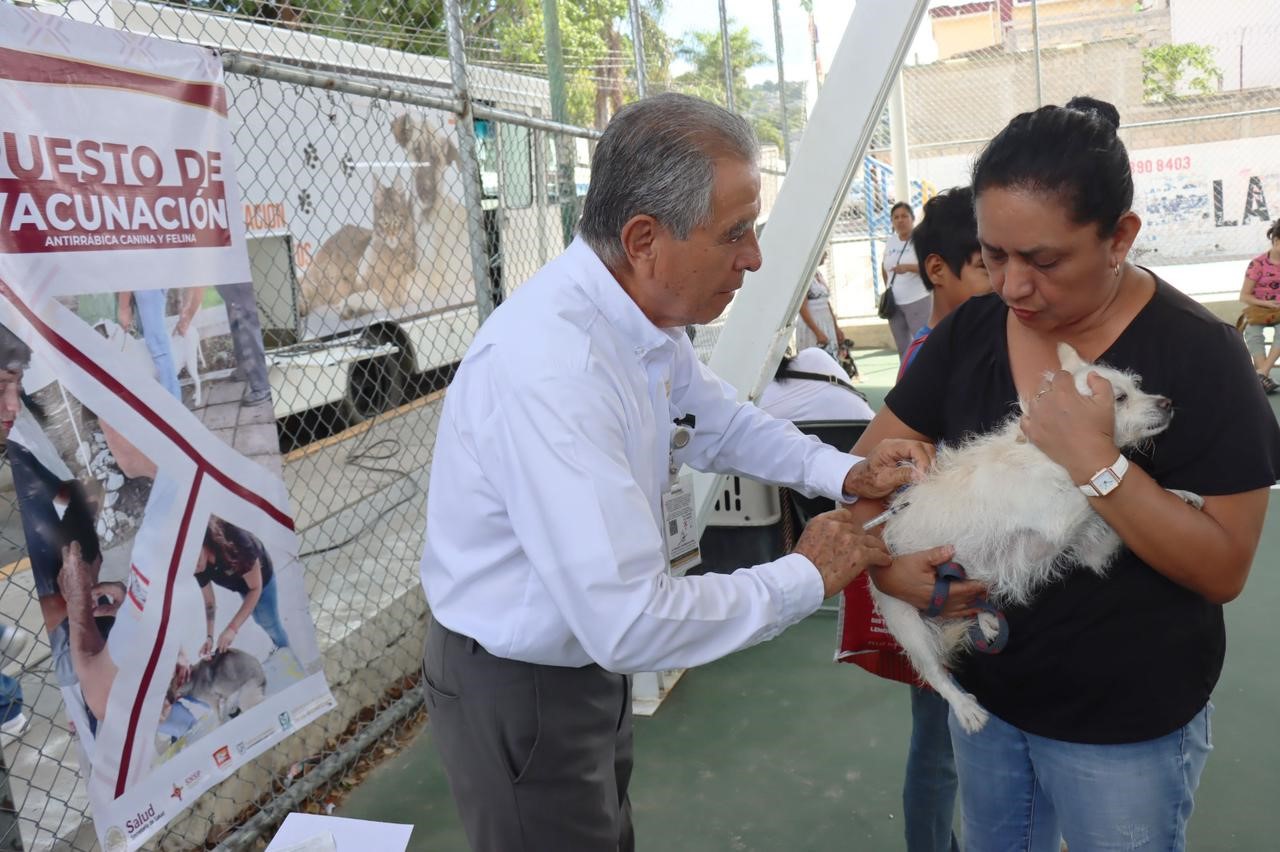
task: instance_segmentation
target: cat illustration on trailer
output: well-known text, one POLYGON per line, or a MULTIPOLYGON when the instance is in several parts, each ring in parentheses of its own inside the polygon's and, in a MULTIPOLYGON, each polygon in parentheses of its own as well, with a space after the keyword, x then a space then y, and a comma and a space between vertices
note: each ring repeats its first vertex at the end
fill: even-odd
POLYGON ((402 306, 407 301, 417 259, 415 226, 409 192, 403 180, 397 176, 389 187, 374 180, 372 194, 372 227, 345 225, 327 239, 313 257, 301 283, 302 302, 301 310, 305 315, 325 305, 335 307, 343 320, 385 308, 390 309, 402 306))
POLYGON ((336 309, 341 318, 347 319, 381 310, 393 311, 412 306, 415 310, 441 307, 462 294, 450 292, 459 270, 469 270, 469 243, 465 208, 450 192, 447 175, 456 175, 457 150, 446 122, 431 114, 411 112, 394 117, 389 128, 392 138, 405 154, 410 177, 407 183, 398 176, 389 187, 374 180, 372 227, 345 225, 327 239, 314 256, 302 280, 302 313, 306 314, 326 306, 336 309))

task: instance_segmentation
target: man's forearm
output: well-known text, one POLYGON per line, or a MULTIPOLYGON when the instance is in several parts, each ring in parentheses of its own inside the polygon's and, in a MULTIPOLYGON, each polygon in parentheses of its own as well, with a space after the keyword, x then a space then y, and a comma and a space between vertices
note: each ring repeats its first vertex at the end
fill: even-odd
POLYGON ((93 617, 93 602, 89 585, 86 581, 81 589, 70 583, 63 584, 62 592, 66 603, 66 612, 69 630, 69 642, 72 652, 89 655, 95 655, 102 652, 105 647, 105 642, 93 617))

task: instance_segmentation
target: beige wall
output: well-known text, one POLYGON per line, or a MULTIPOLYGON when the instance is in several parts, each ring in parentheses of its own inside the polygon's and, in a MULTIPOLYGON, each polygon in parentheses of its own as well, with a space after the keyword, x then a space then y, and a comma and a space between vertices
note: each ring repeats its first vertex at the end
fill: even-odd
MULTIPOLYGON (((1060 19, 1077 19, 1119 14, 1127 14, 1133 12, 1134 0, 1038 0, 1038 13, 1040 25, 1045 25, 1060 19)), ((1032 8, 1029 4, 1015 4, 1013 11, 1013 24, 1030 26, 1032 18, 1032 8)))
MULTIPOLYGON (((1135 12, 1133 0, 1039 0, 1040 43, 1042 48, 1084 42, 1089 42, 1140 33, 1152 44, 1169 41, 1169 8, 1161 6, 1142 12, 1135 12)), ((1012 20, 1006 25, 1000 24, 997 0, 990 11, 957 17, 931 18, 931 26, 941 59, 947 59, 964 53, 999 45, 1009 52, 1033 49, 1031 6, 1027 4, 1014 5, 1012 20)))
MULTIPOLYGON (((909 138, 913 157, 927 155, 914 149, 919 145, 990 138, 1015 115, 1035 107, 1034 56, 1027 53, 1002 53, 904 68, 904 81, 909 138)), ((1280 89, 1267 88, 1183 98, 1172 104, 1148 104, 1143 102, 1142 39, 1137 36, 1072 47, 1042 50, 1044 102, 1062 104, 1074 95, 1087 94, 1115 103, 1125 124, 1204 114, 1229 113, 1280 106, 1280 89)), ((1124 130, 1126 143, 1140 148, 1276 134, 1280 123, 1280 114, 1265 114, 1186 124, 1124 130)), ((927 156, 963 151, 972 146, 960 145, 951 150, 944 148, 929 149, 927 156)))
POLYGON ((991 11, 955 17, 935 18, 931 20, 932 33, 938 48, 940 59, 946 59, 961 53, 992 46, 1000 42, 1000 32, 995 7, 991 11))

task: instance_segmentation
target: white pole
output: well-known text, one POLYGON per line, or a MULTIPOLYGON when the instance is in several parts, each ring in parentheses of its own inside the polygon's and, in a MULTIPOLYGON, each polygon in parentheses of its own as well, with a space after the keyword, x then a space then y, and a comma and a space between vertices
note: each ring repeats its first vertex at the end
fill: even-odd
MULTIPOLYGON (((773 373, 790 336, 791 326, 852 180, 889 95, 894 80, 927 7, 929 1, 857 3, 803 135, 795 149, 786 181, 782 185, 761 238, 764 266, 757 272, 748 274, 709 361, 711 369, 737 389, 740 400, 756 398, 773 373)), ((695 477, 699 531, 704 525, 714 499, 716 475, 702 474, 695 477)))
POLYGON ((895 201, 905 201, 910 203, 910 191, 906 118, 904 89, 900 71, 893 84, 890 101, 890 131, 893 168, 895 183, 895 201))

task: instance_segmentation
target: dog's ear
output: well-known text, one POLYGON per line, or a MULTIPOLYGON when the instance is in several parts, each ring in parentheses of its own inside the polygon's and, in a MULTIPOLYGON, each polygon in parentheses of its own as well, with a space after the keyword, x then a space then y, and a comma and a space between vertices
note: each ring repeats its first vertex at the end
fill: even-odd
POLYGON ((400 147, 407 147, 409 140, 409 115, 406 113, 398 116, 391 122, 391 128, 392 136, 400 147))
POLYGON ((457 164, 459 161, 459 156, 457 148, 452 140, 447 140, 445 147, 445 154, 444 161, 446 165, 451 164, 457 164))
POLYGON ((1066 343, 1059 343, 1058 348, 1058 354, 1062 368, 1068 372, 1074 372, 1086 366, 1086 362, 1081 358, 1076 350, 1070 345, 1066 343))

